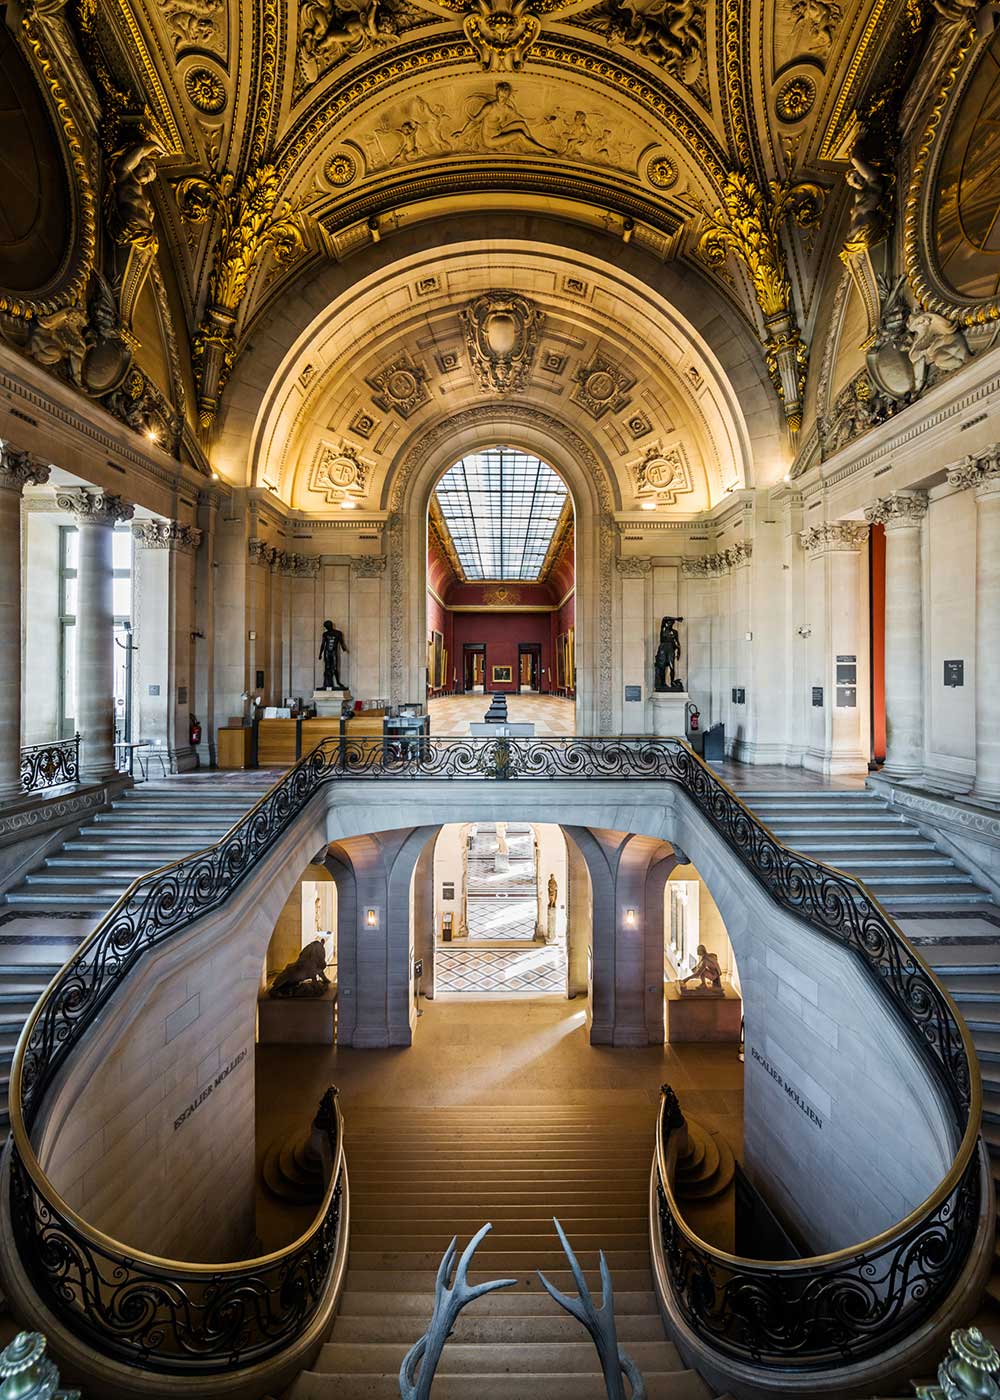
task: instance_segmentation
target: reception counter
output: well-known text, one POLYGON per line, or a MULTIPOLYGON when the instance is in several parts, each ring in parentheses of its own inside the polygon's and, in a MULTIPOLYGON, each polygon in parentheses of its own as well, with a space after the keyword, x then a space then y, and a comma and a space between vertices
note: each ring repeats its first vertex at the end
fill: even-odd
POLYGON ((380 743, 389 739, 399 742, 412 736, 425 736, 428 732, 426 716, 405 721, 389 718, 381 710, 360 712, 347 718, 258 719, 248 728, 219 728, 217 752, 219 768, 277 767, 289 768, 328 738, 347 741, 368 740, 380 743))

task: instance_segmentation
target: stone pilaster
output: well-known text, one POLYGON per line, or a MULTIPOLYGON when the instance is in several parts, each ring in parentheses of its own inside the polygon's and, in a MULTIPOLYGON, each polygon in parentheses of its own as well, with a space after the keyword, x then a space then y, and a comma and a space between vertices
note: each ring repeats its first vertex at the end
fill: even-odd
POLYGON ((925 739, 924 726, 923 621, 922 528, 928 505, 925 492, 895 494, 880 500, 865 511, 869 523, 883 523, 886 533, 885 675, 887 751, 884 773, 889 777, 908 779, 923 773, 925 739))
POLYGON ((968 458, 948 473, 949 484, 961 488, 974 490, 976 502, 976 566, 975 717, 976 765, 973 795, 989 805, 1000 805, 1000 444, 995 444, 982 453, 968 458))
POLYGON ((819 522, 801 531, 799 538, 807 557, 807 585, 812 633, 808 639, 808 684, 811 702, 813 689, 821 689, 822 703, 807 708, 807 746, 802 760, 807 768, 829 775, 866 771, 869 749, 868 707, 860 701, 867 692, 864 682, 868 654, 866 549, 870 526, 858 521, 819 522), (838 691, 838 657, 854 657, 855 671, 854 704, 838 704, 838 697, 851 698, 838 691))
POLYGON ((113 531, 116 524, 132 518, 133 508, 118 497, 96 489, 76 488, 57 492, 58 506, 73 515, 79 532, 77 621, 76 626, 76 719, 81 738, 81 775, 89 781, 102 781, 115 773, 114 734, 113 531))
POLYGON ((20 795, 21 695, 22 658, 21 645, 21 502, 23 487, 27 484, 42 484, 49 479, 49 467, 35 466, 28 453, 16 451, 0 440, 0 802, 20 795))
POLYGON ((154 519, 135 522, 131 528, 135 544, 135 631, 138 648, 136 686, 137 737, 148 740, 165 755, 165 762, 171 770, 182 771, 194 767, 197 759, 190 745, 191 690, 193 681, 192 654, 195 555, 203 538, 201 529, 175 521, 154 519))

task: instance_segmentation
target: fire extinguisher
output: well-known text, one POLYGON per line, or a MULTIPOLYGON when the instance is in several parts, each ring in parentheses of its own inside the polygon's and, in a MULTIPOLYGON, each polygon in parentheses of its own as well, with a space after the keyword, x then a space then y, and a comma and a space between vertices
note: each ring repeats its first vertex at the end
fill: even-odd
POLYGON ((191 714, 190 721, 190 741, 191 745, 196 745, 201 742, 202 732, 202 726, 195 716, 191 714))
POLYGON ((689 702, 687 706, 689 725, 688 725, 690 732, 698 732, 699 726, 700 712, 694 704, 689 702))

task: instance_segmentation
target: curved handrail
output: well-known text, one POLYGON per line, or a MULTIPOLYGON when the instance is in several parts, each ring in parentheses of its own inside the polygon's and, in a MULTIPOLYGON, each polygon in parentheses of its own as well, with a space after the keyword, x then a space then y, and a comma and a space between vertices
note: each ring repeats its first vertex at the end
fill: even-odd
MULTIPOLYGON (((919 1210, 877 1240, 859 1243, 850 1252, 861 1272, 868 1247, 910 1231, 919 1214, 927 1248, 940 1252, 943 1231, 958 1258, 965 1240, 967 1211, 951 1208, 961 1182, 970 1208, 978 1204, 979 1178, 974 1169, 982 1090, 971 1038, 946 991, 860 881, 787 849, 680 739, 555 738, 325 739, 272 787, 217 844, 135 881, 43 993, 19 1040, 9 1081, 13 1158, 11 1204, 20 1253, 44 1298, 73 1326, 90 1335, 98 1320, 83 1313, 86 1296, 64 1282, 66 1253, 82 1244, 128 1269, 131 1260, 150 1261, 166 1275, 191 1267, 138 1254, 91 1227, 55 1191, 36 1157, 29 1137, 46 1090, 93 1020, 145 953, 221 905, 323 785, 335 778, 472 779, 500 781, 605 780, 666 780, 678 783, 746 867, 777 902, 856 954, 925 1056, 952 1104, 960 1144, 951 1170, 919 1210)), ((152 1345, 128 1354, 150 1370, 167 1365, 152 1345)), ((235 1365, 235 1356, 220 1349, 198 1361, 203 1370, 235 1365)), ((130 1345, 101 1325, 98 1336, 103 1349, 130 1345)), ((231 1266, 249 1272, 261 1260, 231 1266)), ((928 1286, 931 1303, 940 1291, 928 1286)))

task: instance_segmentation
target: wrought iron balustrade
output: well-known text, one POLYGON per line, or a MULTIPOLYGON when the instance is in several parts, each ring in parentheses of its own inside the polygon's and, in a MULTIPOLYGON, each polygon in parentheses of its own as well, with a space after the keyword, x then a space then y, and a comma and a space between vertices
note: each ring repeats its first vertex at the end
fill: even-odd
MULTIPOLYGON (((215 845, 135 881, 44 992, 22 1035, 10 1074, 11 1203, 19 1252, 42 1298, 75 1330, 99 1348, 153 1370, 177 1367, 178 1349, 149 1323, 150 1308, 170 1297, 185 1309, 190 1265, 155 1259, 155 1280, 132 1278, 139 1255, 94 1230, 61 1200, 35 1156, 29 1136, 47 1090, 94 1020, 147 954, 223 904, 324 786, 344 781, 637 782, 676 784, 773 900, 852 953, 931 1067, 951 1104, 959 1150, 950 1173, 919 1211, 883 1236, 852 1249, 856 1287, 830 1291, 828 1299, 857 1337, 841 1354, 866 1346, 865 1271, 885 1269, 894 1257, 908 1267, 912 1284, 898 1313, 898 1326, 928 1314, 941 1301, 970 1245, 967 1226, 978 1210, 980 1186, 976 1155, 982 1091, 971 1042, 949 996, 861 882, 785 848, 680 739, 558 738, 490 738, 329 738, 298 763, 215 845), (111 1307, 105 1300, 119 1270, 123 1284, 111 1307), (919 1276, 912 1264, 922 1253, 933 1264, 919 1276)), ((789 1312, 779 1326, 806 1339, 797 1350, 775 1348, 781 1365, 816 1364, 808 1287, 783 1293, 774 1279, 788 1266, 763 1262, 744 1296, 789 1312)), ((739 1291, 720 1274, 714 1254, 700 1262, 687 1235, 674 1249, 673 1285, 682 1296, 707 1296, 714 1279, 727 1309, 739 1291)), ((230 1332, 220 1314, 210 1327, 192 1329, 201 1339, 182 1364, 208 1371, 238 1364, 249 1352, 233 1352, 230 1332)), ((713 1310, 693 1306, 691 1315, 708 1341, 752 1359, 757 1355, 728 1324, 713 1331, 713 1310)), ((305 1256, 289 1284, 293 1293, 326 1256, 305 1256)), ((288 1333, 280 1328, 252 1354, 287 1345, 288 1333)), ((667 1232, 681 1227, 666 1188, 667 1232)), ((239 1266, 247 1277, 260 1273, 260 1260, 239 1266)))
POLYGON ((38 791, 66 784, 76 784, 79 780, 80 736, 79 732, 70 738, 49 743, 22 747, 20 751, 20 777, 22 790, 26 792, 38 791))

